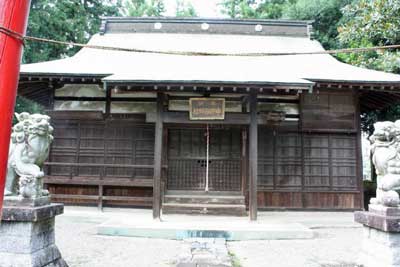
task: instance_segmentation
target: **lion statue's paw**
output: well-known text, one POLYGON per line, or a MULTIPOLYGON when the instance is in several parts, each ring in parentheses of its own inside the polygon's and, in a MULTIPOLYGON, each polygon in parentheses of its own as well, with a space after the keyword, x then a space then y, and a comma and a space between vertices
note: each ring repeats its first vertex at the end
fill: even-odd
POLYGON ((395 207, 399 206, 400 202, 399 194, 395 191, 391 190, 392 191, 388 191, 384 193, 383 192, 382 199, 382 204, 385 206, 391 207, 395 207))
POLYGON ((380 204, 379 200, 376 198, 371 198, 370 200, 370 204, 376 205, 380 204))
POLYGON ((44 172, 41 171, 39 172, 34 176, 37 178, 43 178, 45 176, 44 172))

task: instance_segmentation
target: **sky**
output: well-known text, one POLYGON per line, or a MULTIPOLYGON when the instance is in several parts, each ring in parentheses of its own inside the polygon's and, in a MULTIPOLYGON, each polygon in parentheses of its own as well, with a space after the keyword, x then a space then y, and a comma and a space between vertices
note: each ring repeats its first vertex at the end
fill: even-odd
MULTIPOLYGON (((219 10, 218 3, 222 1, 220 0, 186 0, 186 2, 190 2, 193 6, 196 11, 197 15, 201 17, 220 17, 222 16, 218 10, 219 10)), ((175 15, 176 5, 176 0, 164 0, 165 8, 166 6, 166 11, 165 15, 168 16, 173 16, 175 15)))

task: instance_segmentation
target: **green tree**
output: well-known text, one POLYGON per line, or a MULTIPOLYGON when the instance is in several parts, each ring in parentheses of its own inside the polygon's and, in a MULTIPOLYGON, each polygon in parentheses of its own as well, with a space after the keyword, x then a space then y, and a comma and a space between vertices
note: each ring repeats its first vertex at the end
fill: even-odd
POLYGON ((308 20, 314 20, 314 28, 315 38, 321 42, 326 49, 337 48, 338 46, 338 42, 336 38, 338 34, 337 28, 342 17, 341 9, 353 0, 264 0, 260 1, 250 0, 225 0, 221 2, 221 12, 233 18, 249 18, 272 19, 285 19, 308 20))
MULTIPOLYGON (((339 32, 338 39, 341 45, 345 47, 365 47, 398 44, 400 41, 400 2, 388 0, 358 0, 343 9, 343 16, 342 23, 338 30, 339 32)), ((391 72, 400 73, 400 52, 395 50, 383 50, 381 51, 374 51, 362 53, 344 54, 339 55, 340 59, 348 63, 359 66, 369 68, 391 72)), ((400 118, 400 105, 393 105, 383 110, 377 111, 373 111, 363 114, 361 118, 362 127, 365 132, 372 134, 374 122, 382 120, 389 120, 393 121, 400 118)))
POLYGON ((298 0, 287 3, 284 7, 282 13, 283 18, 303 20, 314 20, 313 26, 315 39, 317 39, 323 45, 325 49, 330 49, 340 47, 337 38, 338 33, 337 29, 342 18, 342 13, 341 9, 353 1, 351 0, 298 0))
MULTIPOLYGON (((19 113, 23 112, 27 112, 32 114, 36 113, 43 114, 44 112, 44 107, 37 103, 33 101, 28 99, 21 96, 17 96, 14 112, 19 113)), ((15 117, 13 120, 13 124, 15 124, 17 122, 15 117)))
MULTIPOLYGON (((98 32, 101 21, 101 16, 115 16, 120 14, 119 12, 121 5, 119 0, 32 0, 30 14, 28 24, 27 35, 66 41, 82 43, 86 43, 90 36, 98 32)), ((75 54, 79 48, 73 47, 28 41, 25 47, 23 62, 28 63, 50 60, 75 54)))
MULTIPOLYGON (((338 29, 339 33, 338 39, 343 47, 365 47, 398 44, 400 41, 400 1, 384 0, 359 0, 343 8, 343 16, 342 23, 338 29)), ((369 68, 391 72, 400 73, 400 51, 383 50, 364 53, 344 54, 339 57, 344 61, 351 64, 369 68)))
POLYGON ((137 17, 141 17, 145 16, 150 17, 157 17, 162 16, 165 11, 165 7, 163 1, 161 0, 127 0, 124 5, 124 15, 137 17))
POLYGON ((197 14, 193 6, 190 2, 188 2, 185 0, 176 0, 176 17, 197 17, 197 14))
POLYGON ((286 6, 287 5, 293 2, 294 0, 290 1, 286 0, 268 0, 262 2, 257 6, 256 11, 256 16, 257 18, 266 19, 280 19, 283 17, 283 13, 286 6))
POLYGON ((258 4, 257 4, 256 0, 224 0, 219 4, 221 7, 221 13, 227 15, 231 18, 256 18, 257 16, 256 9, 258 4))

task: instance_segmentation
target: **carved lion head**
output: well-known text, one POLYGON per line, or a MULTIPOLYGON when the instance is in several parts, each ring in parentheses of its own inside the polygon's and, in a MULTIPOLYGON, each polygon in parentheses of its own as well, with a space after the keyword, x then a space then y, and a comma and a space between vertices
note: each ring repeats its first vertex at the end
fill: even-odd
POLYGON ((15 115, 18 121, 18 122, 13 128, 12 138, 12 142, 17 143, 21 143, 29 136, 41 136, 45 137, 48 136, 51 140, 53 139, 52 134, 54 129, 50 124, 50 117, 46 115, 38 114, 30 114, 25 112, 18 114, 17 112, 15 115))
POLYGON ((394 138, 400 135, 400 122, 393 123, 393 122, 388 121, 385 121, 381 122, 377 122, 374 124, 374 128, 375 128, 374 132, 370 138, 371 143, 379 142, 382 143, 391 142, 395 139, 394 138))
POLYGON ((50 124, 50 117, 46 115, 38 114, 32 114, 29 119, 29 123, 28 130, 29 134, 37 135, 42 136, 51 135, 53 132, 53 128, 50 124))

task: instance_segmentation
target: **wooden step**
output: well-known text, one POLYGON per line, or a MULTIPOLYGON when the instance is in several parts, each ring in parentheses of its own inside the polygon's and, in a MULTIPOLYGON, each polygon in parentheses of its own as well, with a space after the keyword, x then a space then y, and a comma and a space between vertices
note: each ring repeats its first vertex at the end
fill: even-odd
POLYGON ((204 190, 167 190, 165 194, 168 195, 193 195, 212 196, 241 196, 244 194, 240 191, 209 191, 205 192, 204 190))
POLYGON ((245 205, 241 204, 240 205, 218 204, 204 204, 184 203, 186 204, 178 203, 164 203, 162 206, 162 214, 188 214, 209 215, 213 215, 236 216, 246 216, 247 214, 245 205))
POLYGON ((239 205, 243 205, 245 204, 245 200, 244 196, 227 196, 205 195, 177 195, 173 194, 175 195, 165 195, 164 198, 164 202, 166 203, 189 204, 222 204, 239 205))

